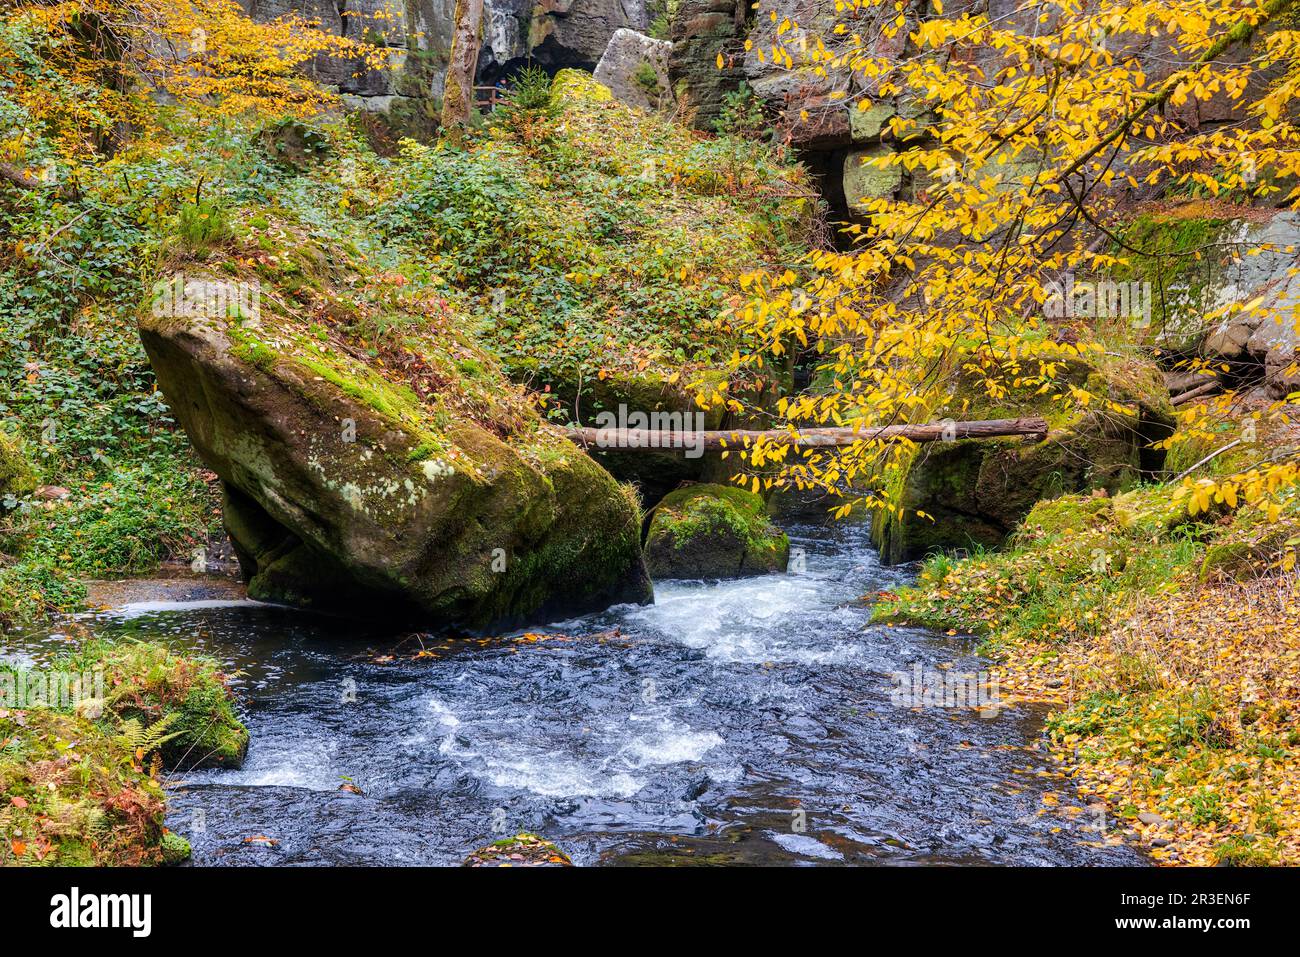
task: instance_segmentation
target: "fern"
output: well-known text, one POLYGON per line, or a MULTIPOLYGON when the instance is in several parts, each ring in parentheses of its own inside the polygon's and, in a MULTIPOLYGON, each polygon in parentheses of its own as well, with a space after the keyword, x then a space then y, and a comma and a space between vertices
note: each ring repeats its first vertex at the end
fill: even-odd
POLYGON ((175 712, 167 714, 146 728, 137 717, 120 722, 118 740, 133 753, 146 754, 159 748, 163 744, 177 737, 181 732, 166 733, 167 729, 180 715, 175 712))

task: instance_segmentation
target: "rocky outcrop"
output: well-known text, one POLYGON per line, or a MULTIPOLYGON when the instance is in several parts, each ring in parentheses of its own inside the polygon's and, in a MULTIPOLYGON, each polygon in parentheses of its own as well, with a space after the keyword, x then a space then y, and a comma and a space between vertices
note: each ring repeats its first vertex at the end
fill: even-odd
POLYGON ((737 64, 743 60, 747 5, 743 0, 680 0, 670 31, 672 47, 669 59, 669 78, 673 89, 684 97, 690 109, 695 110, 696 125, 703 129, 712 129, 720 114, 727 94, 736 91, 745 77, 736 69, 719 70, 716 64, 720 55, 725 64, 737 64))
POLYGON ((590 71, 594 69, 614 33, 622 27, 642 32, 649 26, 644 0, 540 0, 531 6, 531 26, 527 36, 527 47, 514 56, 528 56, 546 68, 575 67, 590 71))
POLYGON ((1258 304, 1249 311, 1227 316, 1209 329, 1200 351, 1233 362, 1249 362, 1263 367, 1265 387, 1278 399, 1300 388, 1300 334, 1295 326, 1300 315, 1300 277, 1295 270, 1300 251, 1300 214, 1281 211, 1264 222, 1233 222, 1220 233, 1219 241, 1229 243, 1231 251, 1209 286, 1209 306, 1213 311, 1231 305, 1258 304))
POLYGON ((726 579, 786 570, 789 557, 789 541, 786 535, 770 523, 763 498, 734 486, 699 484, 677 490, 666 496, 653 511, 645 548, 647 565, 654 579, 685 578, 726 579))
POLYGON ((668 102, 670 94, 668 60, 672 44, 667 41, 653 39, 630 29, 619 29, 611 39, 594 72, 594 79, 610 89, 616 99, 626 104, 646 109, 659 109, 668 102))
MULTIPOLYGON (((1294 327, 1300 306, 1300 276, 1291 275, 1300 252, 1300 213, 1192 202, 1135 218, 1125 229, 1124 244, 1148 255, 1128 254, 1129 265, 1116 269, 1111 279, 1137 284, 1136 290, 1150 305, 1147 339, 1176 360, 1198 355, 1212 361, 1212 367, 1226 385, 1258 387, 1263 398, 1282 398, 1300 387, 1300 340, 1294 327)), ((1171 374, 1171 388, 1181 393, 1207 381, 1204 373, 1176 371, 1171 374)))
MULTIPOLYGON (((427 625, 479 627, 555 612, 587 610, 651 597, 640 554, 638 509, 632 497, 586 455, 537 418, 529 405, 511 403, 494 416, 482 410, 514 392, 474 346, 436 329, 403 347, 406 370, 426 369, 422 395, 357 348, 323 318, 356 309, 356 300, 335 298, 327 266, 316 265, 309 279, 314 319, 299 319, 273 304, 292 301, 293 292, 269 290, 259 319, 196 317, 157 307, 141 319, 141 336, 167 401, 205 463, 221 477, 225 493, 225 522, 255 598, 338 613, 414 619, 427 625)), ((212 287, 211 275, 186 279, 212 287)))
MULTIPOLYGON (((895 61, 919 55, 909 39, 921 17, 936 17, 932 4, 908 5, 899 8, 900 28, 892 38, 883 36, 877 21, 881 8, 822 0, 761 0, 753 5, 733 0, 681 0, 672 26, 670 72, 675 89, 679 82, 699 109, 697 126, 711 130, 726 94, 744 83, 762 100, 778 138, 800 151, 800 158, 816 172, 831 208, 863 216, 866 211, 861 200, 891 195, 905 185, 900 177, 871 176, 867 182, 844 180, 861 169, 861 159, 897 145, 882 124, 895 114, 917 118, 917 133, 926 131, 925 116, 912 104, 881 98, 874 79, 846 68, 827 69, 810 55, 822 46, 833 53, 864 53, 895 61), (789 60, 773 58, 774 45, 782 47, 789 60)), ((1157 83, 1179 65, 1165 38, 1138 34, 1106 35, 1106 47, 1117 60, 1132 58, 1141 63, 1149 82, 1157 83)), ((1233 120, 1240 112, 1239 104, 1225 91, 1203 102, 1191 97, 1180 106, 1166 106, 1166 112, 1182 127, 1193 131, 1205 124, 1233 120)), ((1012 0, 990 0, 980 8, 991 23, 1033 34, 1040 11, 1012 0)), ((988 45, 963 52, 990 77, 1003 65, 998 47, 988 45)), ((969 13, 968 3, 950 3, 942 15, 955 18, 969 13)), ((1227 53, 1225 61, 1244 61, 1256 52, 1249 47, 1227 53)))
MULTIPOLYGON (((293 13, 319 23, 322 30, 385 48, 389 65, 375 70, 358 60, 321 56, 312 63, 312 74, 323 83, 336 87, 348 108, 358 112, 379 137, 391 140, 399 136, 429 136, 436 127, 451 39, 454 0, 240 0, 241 5, 256 20, 267 20, 293 13)), ((478 72, 481 81, 488 84, 530 62, 553 72, 564 67, 595 68, 614 33, 623 28, 642 31, 649 25, 644 0, 486 0, 478 72)))
POLYGON ((376 69, 359 60, 319 55, 311 65, 311 73, 319 82, 337 88, 346 107, 362 114, 364 120, 380 138, 390 140, 401 136, 428 137, 437 129, 437 106, 449 48, 453 5, 449 0, 248 0, 238 1, 254 20, 265 21, 293 14, 319 24, 319 29, 385 49, 388 66, 376 69))
MULTIPOLYGON (((930 443, 920 448, 898 478, 900 513, 885 513, 873 519, 872 536, 886 561, 893 563, 918 559, 931 552, 954 549, 999 547, 1038 501, 1096 488, 1116 493, 1151 477, 1163 464, 1163 453, 1149 446, 1173 433, 1174 417, 1160 372, 1150 360, 1104 358, 1093 363, 1076 360, 1065 373, 1066 380, 1093 395, 1099 408, 1076 413, 1067 421, 1048 419, 1053 429, 1046 440, 1031 443, 1020 439, 970 440, 930 443)), ((954 388, 953 409, 958 409, 970 398, 980 416, 986 414, 972 386, 958 382, 954 388)), ((1015 414, 1033 409, 1033 398, 1021 397, 1030 404, 1015 414)))

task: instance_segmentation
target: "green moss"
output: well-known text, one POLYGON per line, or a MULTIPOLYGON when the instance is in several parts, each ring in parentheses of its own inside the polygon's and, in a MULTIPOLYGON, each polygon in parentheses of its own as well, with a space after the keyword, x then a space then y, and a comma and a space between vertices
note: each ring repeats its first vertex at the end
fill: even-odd
POLYGON ((205 481, 190 458, 169 458, 127 466, 110 467, 94 485, 74 485, 72 497, 51 508, 25 508, 9 514, 0 549, 18 560, 0 567, 0 622, 36 619, 45 614, 79 611, 85 596, 84 578, 152 571, 170 555, 188 555, 217 528, 205 481))
POLYGON ((190 842, 178 834, 167 832, 160 843, 160 847, 163 863, 171 865, 182 863, 190 859, 192 852, 190 842))
POLYGON ((789 538, 769 522, 763 498, 734 486, 699 484, 677 490, 666 496, 653 511, 646 546, 646 558, 652 577, 729 577, 785 570, 789 555, 789 538))
POLYGON ((1123 261, 1111 271, 1110 278, 1117 281, 1150 282, 1152 289, 1152 327, 1169 346, 1180 349, 1193 345, 1203 331, 1200 318, 1216 291, 1212 284, 1224 253, 1214 248, 1232 224, 1230 220, 1197 215, 1201 205, 1193 204, 1172 213, 1146 214, 1136 217, 1125 229, 1122 236, 1125 248, 1115 244, 1110 253, 1123 261))
POLYGON ((31 493, 37 486, 38 476, 35 470, 27 460, 18 441, 0 428, 0 512, 4 509, 3 501, 5 496, 20 497, 31 493))
POLYGON ((597 82, 591 74, 584 71, 572 69, 563 69, 554 76, 551 87, 553 97, 561 101, 586 104, 599 104, 613 101, 613 95, 609 88, 597 82))
POLYGON ((263 371, 268 372, 274 367, 277 357, 275 351, 258 341, 250 340, 245 342, 237 343, 232 350, 237 357, 263 371))

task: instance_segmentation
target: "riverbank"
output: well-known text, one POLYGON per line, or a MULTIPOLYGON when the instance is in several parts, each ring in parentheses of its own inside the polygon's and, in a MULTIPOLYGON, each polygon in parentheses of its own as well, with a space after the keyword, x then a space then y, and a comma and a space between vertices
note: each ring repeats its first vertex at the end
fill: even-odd
POLYGON ((95 638, 84 627, 72 622, 64 639, 76 650, 0 659, 0 834, 0 865, 101 866, 176 864, 190 857, 189 841, 165 828, 164 768, 235 767, 242 763, 249 741, 248 731, 235 715, 227 678, 214 660, 199 656, 180 656, 161 643, 129 641, 110 643, 95 638))
POLYGON ((982 650, 997 659, 1000 692, 1010 700, 1048 703, 1054 710, 1047 727, 1052 754, 1086 800, 1105 805, 1108 828, 1142 845, 1159 864, 1263 865, 1300 863, 1300 695, 1295 678, 1300 657, 1300 597, 1294 567, 1294 547, 1300 540, 1295 497, 1281 500, 1279 514, 1267 516, 1268 505, 1233 507, 1221 502, 1192 516, 1170 486, 1155 486, 1116 496, 1069 496, 1040 504, 1029 514, 1007 550, 956 560, 940 556, 925 563, 916 585, 900 589, 876 608, 876 621, 925 625, 983 636, 982 650))

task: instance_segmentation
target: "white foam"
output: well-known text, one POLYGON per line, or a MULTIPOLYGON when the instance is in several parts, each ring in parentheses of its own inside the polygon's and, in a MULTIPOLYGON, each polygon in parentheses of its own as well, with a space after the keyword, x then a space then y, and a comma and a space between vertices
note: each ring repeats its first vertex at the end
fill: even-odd
POLYGON ((621 748, 619 753, 635 768, 700 761, 710 750, 723 744, 723 738, 715 732, 696 732, 688 730, 684 732, 668 732, 634 738, 621 748))
POLYGON ((207 600, 177 601, 158 600, 128 603, 103 613, 107 617, 130 619, 145 615, 163 612, 185 612, 198 610, 232 608, 261 608, 280 607, 275 605, 250 599, 211 599, 207 600))
POLYGON ((630 610, 628 619, 704 652, 709 658, 728 663, 788 662, 808 665, 845 663, 862 655, 855 643, 819 639, 815 634, 793 634, 792 623, 836 616, 837 596, 828 594, 825 580, 818 576, 777 574, 717 583, 689 582, 668 582, 657 585, 655 605, 630 610))
POLYGON ((828 860, 843 860, 843 854, 809 836, 802 834, 774 832, 768 832, 773 841, 789 852, 806 857, 828 860))
POLYGON ((259 787, 289 787, 315 791, 337 790, 343 779, 335 760, 336 742, 319 740, 308 742, 298 739, 288 742, 260 739, 254 734, 255 746, 251 749, 243 767, 237 770, 195 772, 184 776, 186 780, 215 780, 221 783, 259 787))

